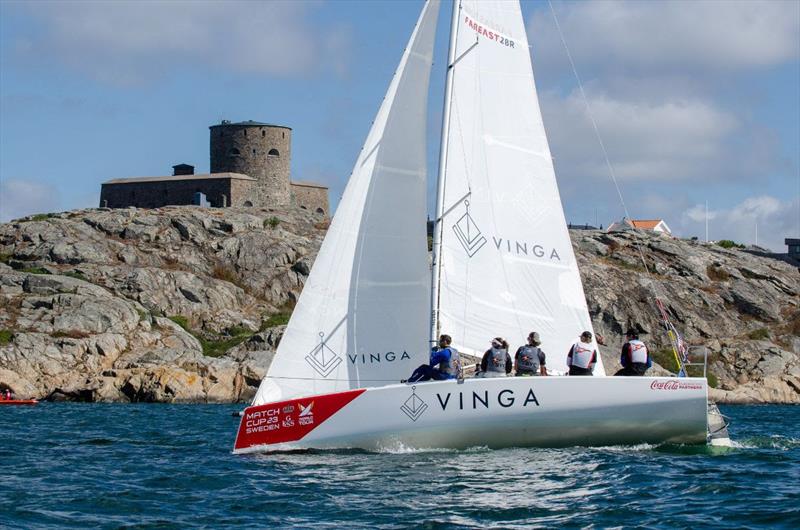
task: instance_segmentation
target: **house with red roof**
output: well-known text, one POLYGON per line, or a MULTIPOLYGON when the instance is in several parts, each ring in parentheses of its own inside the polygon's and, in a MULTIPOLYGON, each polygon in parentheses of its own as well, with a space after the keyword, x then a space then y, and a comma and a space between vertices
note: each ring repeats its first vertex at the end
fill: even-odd
POLYGON ((637 229, 652 231, 671 235, 671 230, 663 219, 635 219, 623 218, 621 221, 615 222, 610 225, 606 231, 610 232, 637 229))

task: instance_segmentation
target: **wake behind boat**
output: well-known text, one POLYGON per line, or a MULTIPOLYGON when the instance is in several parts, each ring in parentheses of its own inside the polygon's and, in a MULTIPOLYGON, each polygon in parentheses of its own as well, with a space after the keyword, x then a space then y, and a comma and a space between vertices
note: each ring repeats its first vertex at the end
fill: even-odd
POLYGON ((454 346, 463 354, 480 357, 490 338, 500 336, 521 343, 531 330, 539 331, 553 373, 567 373, 566 353, 581 332, 593 330, 584 292, 568 232, 538 102, 525 29, 518 1, 464 0, 453 4, 439 167, 432 265, 428 263, 426 228, 426 178, 425 139, 428 86, 439 1, 427 1, 368 136, 279 347, 252 405, 243 412, 234 453, 301 448, 378 448, 400 445, 423 448, 595 445, 670 442, 700 444, 708 440, 707 385, 706 378, 607 377, 599 356, 592 377, 476 378, 398 385, 428 359, 429 344, 441 333, 452 335, 454 346))

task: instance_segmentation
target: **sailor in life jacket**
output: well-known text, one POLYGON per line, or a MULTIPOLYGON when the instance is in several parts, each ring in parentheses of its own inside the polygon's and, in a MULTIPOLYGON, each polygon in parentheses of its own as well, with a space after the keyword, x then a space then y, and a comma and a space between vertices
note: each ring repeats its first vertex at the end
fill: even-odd
POLYGON ((480 377, 504 377, 511 372, 513 365, 508 351, 509 343, 499 336, 491 340, 491 348, 486 351, 482 358, 480 366, 481 371, 477 375, 480 377))
POLYGON ((545 354, 539 347, 541 343, 539 333, 537 332, 531 332, 528 337, 526 345, 520 347, 517 351, 514 358, 515 366, 516 376, 537 376, 539 375, 546 376, 547 374, 545 363, 545 354))
POLYGON ((462 367, 459 354, 455 348, 451 346, 452 338, 448 335, 444 334, 439 337, 438 347, 433 348, 430 355, 430 360, 429 364, 419 366, 408 379, 400 382, 407 382, 412 383, 420 381, 458 379, 462 379, 462 367))
POLYGON ((643 376, 652 365, 652 360, 646 345, 639 339, 637 331, 631 328, 626 333, 627 342, 623 345, 620 360, 620 362, 623 368, 614 374, 616 376, 643 376))
POLYGON ((591 376, 595 365, 597 361, 597 353, 592 343, 592 333, 588 331, 584 331, 580 336, 580 340, 573 344, 568 353, 567 360, 567 364, 569 368, 569 375, 591 376))

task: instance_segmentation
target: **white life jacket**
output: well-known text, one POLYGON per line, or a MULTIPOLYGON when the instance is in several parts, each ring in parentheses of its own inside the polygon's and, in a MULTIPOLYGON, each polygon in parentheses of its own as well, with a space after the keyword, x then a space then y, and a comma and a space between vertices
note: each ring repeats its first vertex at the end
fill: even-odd
POLYGON ((592 361, 595 351, 591 343, 577 342, 572 346, 572 360, 570 365, 581 368, 588 369, 592 361))
POLYGON ((633 363, 639 363, 646 364, 648 359, 648 351, 646 345, 640 340, 635 339, 628 341, 631 361, 633 363))

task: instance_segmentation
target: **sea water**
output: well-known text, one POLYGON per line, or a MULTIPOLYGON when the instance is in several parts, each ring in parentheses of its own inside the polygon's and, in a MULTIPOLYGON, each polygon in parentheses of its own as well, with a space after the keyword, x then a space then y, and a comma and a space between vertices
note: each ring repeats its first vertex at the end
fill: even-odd
POLYGON ((800 528, 800 406, 742 406, 720 407, 733 421, 730 431, 737 447, 731 449, 662 445, 621 446, 598 448, 415 451, 402 447, 388 447, 380 453, 357 451, 303 452, 250 456, 230 454, 239 419, 231 416, 241 405, 119 405, 43 403, 35 407, 0 407, 0 528, 241 528, 447 528, 620 527, 643 526, 657 528, 800 528))

